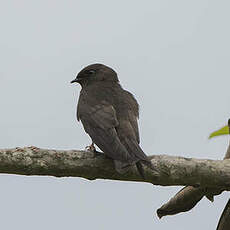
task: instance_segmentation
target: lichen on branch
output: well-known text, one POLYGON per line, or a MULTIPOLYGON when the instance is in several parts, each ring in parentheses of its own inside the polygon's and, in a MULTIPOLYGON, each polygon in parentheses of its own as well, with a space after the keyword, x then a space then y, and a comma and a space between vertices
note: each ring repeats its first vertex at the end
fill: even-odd
POLYGON ((95 179, 104 179, 117 180, 147 182, 157 185, 167 186, 178 185, 190 185, 198 187, 211 187, 224 188, 224 190, 229 190, 230 186, 230 160, 213 160, 188 158, 165 155, 153 155, 149 157, 155 169, 154 171, 144 166, 145 174, 145 179, 141 178, 135 167, 131 167, 126 174, 118 174, 114 169, 113 161, 105 157, 105 154, 95 154, 87 151, 71 150, 65 150, 43 149, 31 146, 31 147, 4 149, 0 149, 0 173, 27 175, 44 175, 60 177, 80 177, 92 180, 95 179))

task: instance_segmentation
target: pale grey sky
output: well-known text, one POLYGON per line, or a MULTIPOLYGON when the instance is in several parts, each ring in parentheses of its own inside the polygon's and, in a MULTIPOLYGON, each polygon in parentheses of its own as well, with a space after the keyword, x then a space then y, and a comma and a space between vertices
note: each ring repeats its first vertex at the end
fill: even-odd
MULTIPOLYGON (((229 66, 230 58, 229 1, 196 0, 192 1, 177 0, 131 1, 47 0, 34 1, 24 0, 0 1, 0 64, 0 106, 1 110, 0 129, 0 148, 34 145, 45 148, 70 149, 82 149, 91 142, 80 124, 76 122, 75 113, 80 87, 68 84, 79 70, 90 63, 99 62, 110 66, 116 70, 119 76, 122 86, 132 92, 136 97, 140 105, 140 126, 141 144, 146 154, 167 154, 201 158, 222 159, 229 139, 225 137, 207 140, 209 133, 225 124, 230 115, 229 96, 230 70, 229 66)), ((79 178, 30 177, 11 175, 0 175, 0 204, 1 228, 5 230, 18 229, 28 230, 53 229, 59 230, 66 229, 134 229, 175 229, 179 230, 208 229, 215 229, 220 215, 229 196, 226 192, 215 199, 214 204, 204 199, 190 212, 157 220, 156 210, 181 188, 177 187, 161 187, 143 183, 119 182, 103 180, 89 181, 79 178)))

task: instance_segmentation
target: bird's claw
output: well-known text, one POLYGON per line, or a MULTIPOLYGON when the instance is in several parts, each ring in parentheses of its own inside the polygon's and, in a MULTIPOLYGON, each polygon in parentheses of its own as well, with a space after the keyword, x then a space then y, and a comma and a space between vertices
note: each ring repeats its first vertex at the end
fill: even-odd
POLYGON ((94 144, 89 145, 91 146, 86 146, 85 149, 87 151, 95 153, 96 151, 96 147, 95 149, 94 144))
POLYGON ((93 142, 90 146, 86 146, 85 150, 90 152, 94 153, 94 157, 100 156, 105 154, 101 152, 99 152, 97 151, 94 145, 94 144, 93 142))
POLYGON ((39 148, 35 146, 30 146, 29 148, 33 151, 38 152, 39 150, 39 148))

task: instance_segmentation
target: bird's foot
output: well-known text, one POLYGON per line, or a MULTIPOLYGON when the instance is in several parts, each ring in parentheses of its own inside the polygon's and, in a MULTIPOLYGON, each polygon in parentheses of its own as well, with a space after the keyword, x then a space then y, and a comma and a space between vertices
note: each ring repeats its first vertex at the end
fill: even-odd
POLYGON ((85 149, 87 151, 95 153, 96 151, 96 149, 93 142, 90 146, 86 146, 85 149))
POLYGON ((94 145, 94 144, 93 142, 90 146, 86 146, 85 150, 90 152, 94 153, 94 157, 100 156, 105 154, 102 152, 97 151, 94 145))
POLYGON ((32 151, 37 152, 39 151, 39 148, 35 146, 31 146, 29 147, 32 151))

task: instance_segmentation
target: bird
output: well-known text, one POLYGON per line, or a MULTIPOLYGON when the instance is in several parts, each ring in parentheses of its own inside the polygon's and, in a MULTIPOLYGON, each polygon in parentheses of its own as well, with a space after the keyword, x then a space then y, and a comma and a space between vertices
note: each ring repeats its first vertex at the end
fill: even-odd
POLYGON ((103 152, 103 153, 114 161, 115 169, 118 173, 123 174, 128 171, 129 167, 135 165, 141 177, 145 178, 144 172, 142 163, 152 168, 151 162, 139 145, 140 141, 138 125, 139 111, 139 106, 133 95, 129 92, 123 89, 120 83, 116 72, 111 68, 103 64, 98 63, 87 66, 80 71, 71 83, 78 83, 81 85, 81 89, 77 107, 77 120, 82 122, 85 131, 92 139, 92 148, 96 144, 103 152))

